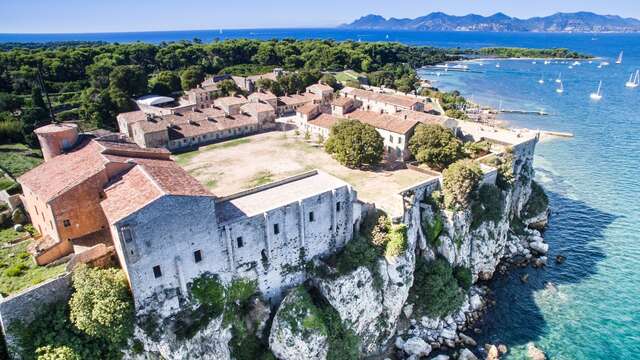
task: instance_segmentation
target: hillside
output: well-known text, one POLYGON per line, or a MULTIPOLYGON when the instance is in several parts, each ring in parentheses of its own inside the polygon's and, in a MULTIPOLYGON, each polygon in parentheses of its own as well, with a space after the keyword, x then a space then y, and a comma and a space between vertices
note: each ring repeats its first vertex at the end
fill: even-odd
POLYGON ((454 16, 439 12, 435 12, 427 15, 413 19, 406 18, 402 19, 392 18, 386 19, 379 15, 366 15, 349 24, 340 25, 342 28, 357 29, 377 29, 431 31, 478 31, 501 32, 576 32, 580 33, 599 32, 640 32, 640 20, 632 18, 624 18, 614 15, 599 15, 591 12, 559 13, 544 17, 535 17, 527 19, 520 19, 499 13, 486 17, 481 15, 471 14, 463 16, 454 16))

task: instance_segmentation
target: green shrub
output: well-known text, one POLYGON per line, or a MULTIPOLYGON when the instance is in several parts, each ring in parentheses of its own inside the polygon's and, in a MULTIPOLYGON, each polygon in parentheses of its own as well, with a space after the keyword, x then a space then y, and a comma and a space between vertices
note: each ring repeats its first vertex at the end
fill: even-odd
POLYGON ((305 337, 316 331, 323 335, 327 335, 327 330, 324 323, 322 314, 313 302, 311 297, 304 287, 298 285, 289 296, 290 300, 279 309, 279 315, 288 325, 291 330, 297 334, 301 334, 305 337))
POLYGON ((65 346, 54 347, 49 345, 36 349, 37 360, 82 360, 81 356, 75 352, 71 347, 65 346))
POLYGON ((457 160, 462 156, 462 142, 456 138, 452 131, 440 125, 431 125, 419 124, 409 142, 409 148, 417 161, 427 164, 428 166, 437 170, 442 170, 457 160))
POLYGON ((438 213, 434 215, 433 223, 427 219, 423 219, 422 223, 423 231, 427 239, 428 243, 435 247, 440 245, 439 237, 442 232, 443 228, 443 221, 441 215, 438 213))
POLYGON ((193 299, 199 304, 203 306, 212 317, 216 317, 223 313, 225 302, 225 288, 215 275, 212 275, 207 273, 195 279, 191 285, 190 292, 193 299))
POLYGON ((503 212, 503 196, 501 191, 495 185, 485 184, 479 187, 477 199, 473 201, 472 208, 472 218, 473 216, 471 227, 476 228, 486 221, 491 221, 496 222, 500 220, 503 212))
POLYGON ((124 344, 132 336, 134 315, 133 308, 133 303, 125 275, 120 269, 102 269, 79 266, 73 273, 73 284, 74 292, 69 302, 70 310, 70 319, 76 327, 90 336, 104 339, 115 344, 124 344))
POLYGON ((21 276, 24 272, 26 270, 30 267, 22 263, 15 263, 4 271, 4 275, 10 277, 14 277, 21 276))
POLYGON ((373 126, 362 123, 356 120, 345 120, 338 121, 331 129, 330 134, 326 142, 325 147, 326 152, 333 155, 341 164, 351 168, 359 168, 365 166, 373 166, 378 164, 382 159, 384 151, 384 146, 383 139, 373 126))
POLYGON ((536 182, 532 180, 531 185, 531 194, 524 208, 524 213, 525 217, 529 218, 538 215, 547 209, 549 204, 549 200, 547 195, 542 187, 536 182))
POLYGON ((418 314, 425 314, 432 318, 443 317, 448 315, 459 308, 462 304, 464 297, 456 279, 453 275, 453 271, 450 265, 445 259, 439 258, 428 262, 421 257, 416 260, 416 269, 414 275, 414 284, 411 290, 410 295, 412 301, 418 314))
POLYGON ((385 256, 390 257, 396 257, 400 255, 406 248, 407 244, 407 226, 404 224, 400 224, 391 226, 391 230, 388 235, 389 240, 386 245, 385 252, 385 256))
POLYGON ((507 190, 511 188, 515 180, 515 176, 513 166, 513 155, 509 147, 506 152, 500 156, 496 158, 494 166, 498 167, 497 168, 498 172, 496 180, 496 184, 499 188, 503 190, 507 190))
POLYGON ((231 303, 237 304, 241 306, 244 306, 252 296, 256 293, 257 289, 257 281, 239 278, 233 280, 229 286, 227 293, 227 301, 231 303))
POLYGON ((370 236, 372 244, 378 247, 385 247, 389 240, 389 232, 391 228, 391 223, 389 219, 386 215, 379 216, 376 224, 370 232, 370 236))
POLYGON ((372 245, 369 240, 361 236, 357 236, 346 244, 343 250, 337 255, 336 262, 337 271, 341 274, 346 274, 351 272, 361 266, 364 266, 371 269, 374 265, 381 254, 381 250, 372 245))
POLYGON ((464 289, 465 290, 469 290, 472 284, 472 274, 469 268, 467 268, 462 266, 458 266, 454 268, 454 276, 458 283, 460 287, 464 289))
POLYGON ((491 143, 484 141, 480 141, 478 142, 468 142, 463 145, 463 150, 465 154, 471 158, 476 158, 488 154, 491 148, 491 143))
POLYGON ((478 164, 470 160, 459 160, 443 171, 443 181, 444 203, 447 208, 454 211, 466 209, 471 204, 472 195, 477 188, 482 178, 483 174, 478 164))

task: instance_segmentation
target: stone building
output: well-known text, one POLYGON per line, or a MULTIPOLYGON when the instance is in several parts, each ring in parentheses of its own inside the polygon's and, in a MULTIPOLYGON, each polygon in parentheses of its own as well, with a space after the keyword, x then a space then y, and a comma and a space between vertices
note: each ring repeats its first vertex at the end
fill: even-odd
POLYGON ((347 97, 341 96, 334 99, 331 103, 331 111, 334 116, 343 116, 348 113, 356 109, 356 103, 354 99, 347 97))
POLYGON ((228 115, 234 115, 240 113, 240 109, 244 104, 248 103, 248 99, 243 96, 229 96, 225 97, 221 97, 214 100, 214 105, 219 108, 220 108, 228 115))
POLYGON ((423 100, 417 97, 406 95, 391 94, 376 92, 368 90, 359 89, 348 87, 346 87, 340 91, 341 95, 346 97, 351 98, 357 102, 357 106, 361 107, 365 110, 382 113, 393 114, 403 110, 408 110, 420 112, 423 112, 425 108, 425 104, 423 100))

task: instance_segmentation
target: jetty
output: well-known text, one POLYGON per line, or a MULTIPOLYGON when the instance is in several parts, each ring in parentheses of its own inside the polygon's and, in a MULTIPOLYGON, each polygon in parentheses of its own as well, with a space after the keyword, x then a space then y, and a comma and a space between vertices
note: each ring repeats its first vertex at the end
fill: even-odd
POLYGON ((574 137, 574 134, 569 132, 563 132, 553 131, 541 130, 540 133, 544 135, 551 136, 559 137, 572 138, 574 137))
POLYGON ((508 109, 499 109, 501 110, 496 110, 498 114, 499 113, 510 113, 515 114, 536 115, 545 116, 549 115, 549 113, 542 110, 537 110, 539 111, 533 110, 528 110, 508 109))

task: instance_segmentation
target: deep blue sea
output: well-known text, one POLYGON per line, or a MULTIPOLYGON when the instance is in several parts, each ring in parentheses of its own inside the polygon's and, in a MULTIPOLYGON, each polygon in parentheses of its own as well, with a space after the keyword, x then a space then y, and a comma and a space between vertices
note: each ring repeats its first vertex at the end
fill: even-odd
POLYGON ((640 359, 640 88, 628 89, 624 85, 631 72, 640 67, 640 35, 586 34, 471 33, 343 30, 331 29, 256 29, 250 30, 197 31, 137 33, 30 35, 0 34, 0 41, 102 40, 112 42, 155 42, 199 38, 205 41, 233 38, 330 38, 339 40, 396 41, 408 44, 447 47, 475 48, 489 46, 564 47, 606 58, 612 64, 598 69, 599 61, 581 63, 569 69, 570 64, 556 63, 545 65, 540 61, 500 61, 500 68, 495 67, 496 60, 468 65, 474 72, 458 73, 448 72, 438 77, 430 76, 442 90, 457 89, 478 103, 506 108, 545 110, 550 116, 504 116, 513 126, 573 132, 576 138, 552 140, 539 144, 535 161, 537 176, 550 195, 553 214, 545 237, 551 246, 549 266, 543 270, 519 269, 507 276, 497 278, 493 285, 498 303, 490 312, 479 342, 506 343, 510 350, 509 359, 525 359, 526 343, 533 341, 552 359, 640 359), (603 97, 598 103, 590 99, 589 94, 595 91, 601 80, 603 97), (555 92, 559 72, 562 76, 565 91, 561 95, 555 92), (567 262, 559 266, 552 260, 558 253, 567 256, 567 262), (616 65, 613 60, 622 49, 625 55, 622 64, 616 65), (529 282, 522 284, 519 277, 525 272, 530 273, 529 282))

